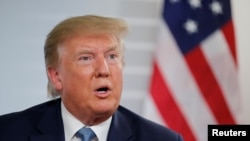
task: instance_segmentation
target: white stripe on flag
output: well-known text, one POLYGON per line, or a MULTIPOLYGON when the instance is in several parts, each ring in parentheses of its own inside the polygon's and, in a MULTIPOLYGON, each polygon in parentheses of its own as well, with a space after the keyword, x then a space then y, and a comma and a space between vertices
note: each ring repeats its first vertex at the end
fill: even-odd
POLYGON ((237 71, 233 58, 229 50, 228 44, 227 43, 223 35, 219 29, 202 43, 202 50, 216 78, 224 95, 224 97, 227 102, 229 108, 237 123, 238 122, 240 117, 236 117, 236 115, 240 115, 239 113, 241 108, 240 107, 239 89, 237 71))

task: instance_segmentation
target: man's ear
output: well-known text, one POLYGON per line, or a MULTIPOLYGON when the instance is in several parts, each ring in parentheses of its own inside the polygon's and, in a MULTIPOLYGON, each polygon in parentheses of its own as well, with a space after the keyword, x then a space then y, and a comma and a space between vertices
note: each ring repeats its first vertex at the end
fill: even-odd
POLYGON ((61 90, 62 89, 62 85, 61 80, 59 76, 59 74, 57 70, 57 69, 50 67, 47 69, 47 73, 49 78, 51 82, 55 88, 57 90, 61 90))

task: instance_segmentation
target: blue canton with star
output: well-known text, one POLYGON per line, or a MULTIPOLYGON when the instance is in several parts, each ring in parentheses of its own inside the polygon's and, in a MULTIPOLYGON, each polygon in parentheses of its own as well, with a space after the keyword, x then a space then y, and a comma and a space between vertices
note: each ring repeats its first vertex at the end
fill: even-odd
POLYGON ((228 22, 231 18, 231 10, 230 0, 165 0, 164 6, 165 6, 163 13, 163 18, 169 27, 171 32, 173 35, 181 51, 184 55, 199 45, 203 40, 209 36, 215 31, 219 29, 228 22))

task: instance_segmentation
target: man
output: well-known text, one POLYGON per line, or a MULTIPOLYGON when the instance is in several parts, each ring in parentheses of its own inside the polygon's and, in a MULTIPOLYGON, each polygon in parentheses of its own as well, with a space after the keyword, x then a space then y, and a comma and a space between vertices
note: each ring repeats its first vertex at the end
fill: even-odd
POLYGON ((147 120, 119 105, 123 84, 123 79, 122 74, 124 62, 124 51, 123 38, 126 34, 128 30, 126 23, 122 20, 114 18, 105 17, 90 15, 73 17, 65 20, 58 24, 54 28, 48 35, 44 47, 45 61, 48 79, 48 93, 53 97, 58 97, 53 100, 30 108, 20 112, 4 115, 0 117, 0 141, 76 141, 81 140, 78 129, 89 129, 94 138, 100 141, 162 141, 181 141, 182 139, 180 135, 174 131, 147 120))

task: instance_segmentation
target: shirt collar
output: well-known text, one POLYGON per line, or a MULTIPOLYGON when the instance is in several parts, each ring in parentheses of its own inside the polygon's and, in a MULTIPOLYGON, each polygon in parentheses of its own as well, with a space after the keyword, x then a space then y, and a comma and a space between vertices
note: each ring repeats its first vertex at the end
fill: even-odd
MULTIPOLYGON (((62 101, 61 104, 61 106, 62 116, 64 128, 65 137, 65 141, 71 141, 71 140, 74 136, 77 131, 81 128, 85 126, 82 122, 81 122, 68 111, 64 105, 62 101)), ((111 123, 112 117, 110 117, 110 118, 103 122, 97 125, 92 126, 88 127, 91 128, 95 133, 98 138, 99 141, 106 141, 109 129, 111 123)))

